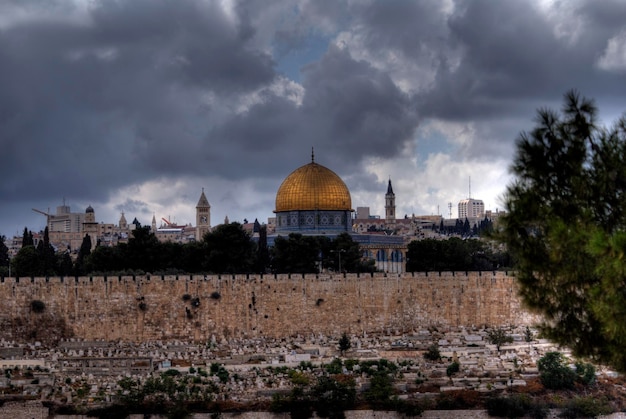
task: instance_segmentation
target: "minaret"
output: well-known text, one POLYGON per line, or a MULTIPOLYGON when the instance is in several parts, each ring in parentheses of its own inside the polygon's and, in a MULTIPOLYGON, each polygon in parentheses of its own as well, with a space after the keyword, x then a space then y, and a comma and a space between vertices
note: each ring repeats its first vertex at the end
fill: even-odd
POLYGON ((210 231, 210 205, 206 197, 204 192, 204 188, 202 188, 202 192, 196 207, 196 240, 201 241, 206 233, 210 231))
POLYGON ((387 223, 395 223, 396 218, 395 209, 395 195, 392 188, 392 184, 390 179, 389 179, 387 192, 385 196, 385 217, 387 223))

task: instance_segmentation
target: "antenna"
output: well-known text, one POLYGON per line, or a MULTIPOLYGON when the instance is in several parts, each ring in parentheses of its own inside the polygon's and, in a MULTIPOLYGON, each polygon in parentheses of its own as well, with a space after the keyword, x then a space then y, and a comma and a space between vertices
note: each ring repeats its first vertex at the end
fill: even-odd
POLYGON ((452 216, 452 202, 450 202, 448 203, 449 215, 450 220, 452 216))
POLYGON ((471 199, 471 176, 469 176, 469 193, 468 198, 471 199))

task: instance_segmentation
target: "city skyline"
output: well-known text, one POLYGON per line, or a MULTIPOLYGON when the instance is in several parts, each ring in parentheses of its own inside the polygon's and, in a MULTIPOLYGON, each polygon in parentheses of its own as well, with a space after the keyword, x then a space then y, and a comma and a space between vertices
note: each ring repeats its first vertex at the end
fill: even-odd
POLYGON ((508 172, 519 132, 532 129, 537 108, 560 108, 565 91, 574 88, 597 103, 602 124, 611 125, 624 111, 626 60, 626 3, 619 1, 526 1, 362 2, 272 1, 256 2, 217 1, 161 2, 143 1, 99 2, 61 0, 53 2, 24 1, 0 5, 0 176, 0 235, 13 236, 27 227, 35 232, 45 227, 45 217, 30 209, 54 212, 64 199, 75 213, 92 205, 99 221, 116 223, 122 212, 148 226, 154 214, 180 224, 195 224, 195 205, 203 187, 211 206, 212 224, 258 218, 262 223, 273 215, 275 195, 284 177, 310 160, 311 147, 315 147, 315 160, 338 174, 350 189, 353 207, 369 206, 374 214, 384 215, 384 195, 389 177, 393 183, 399 219, 405 214, 448 216, 448 202, 455 218, 458 201, 469 197, 468 180, 471 176, 471 197, 485 201, 485 210, 502 210, 501 195, 510 179, 508 172))

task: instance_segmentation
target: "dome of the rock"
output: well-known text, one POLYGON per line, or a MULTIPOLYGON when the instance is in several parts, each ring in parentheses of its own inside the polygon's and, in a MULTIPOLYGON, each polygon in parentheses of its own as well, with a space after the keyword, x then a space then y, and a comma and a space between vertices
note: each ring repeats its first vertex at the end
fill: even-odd
POLYGON ((346 185, 338 175, 331 170, 317 163, 312 159, 311 163, 300 167, 287 176, 280 186, 276 195, 275 209, 276 217, 276 231, 281 232, 298 232, 314 234, 324 233, 333 233, 351 230, 351 200, 350 193, 346 185))
POLYGON ((351 210, 351 198, 348 188, 338 175, 331 170, 314 162, 312 162, 293 171, 282 183, 276 195, 276 212, 299 210, 351 210))

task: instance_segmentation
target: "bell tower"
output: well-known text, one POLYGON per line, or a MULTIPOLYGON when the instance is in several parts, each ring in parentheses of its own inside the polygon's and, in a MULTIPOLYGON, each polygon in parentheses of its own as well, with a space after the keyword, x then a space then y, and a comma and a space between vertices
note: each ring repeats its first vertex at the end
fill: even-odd
POLYGON ((396 217, 395 195, 393 191, 391 180, 389 179, 388 185, 387 192, 385 196, 385 218, 387 223, 395 223, 396 217))
POLYGON ((196 207, 196 241, 202 240, 205 234, 210 231, 210 205, 206 197, 204 192, 204 188, 202 188, 202 192, 196 207))

